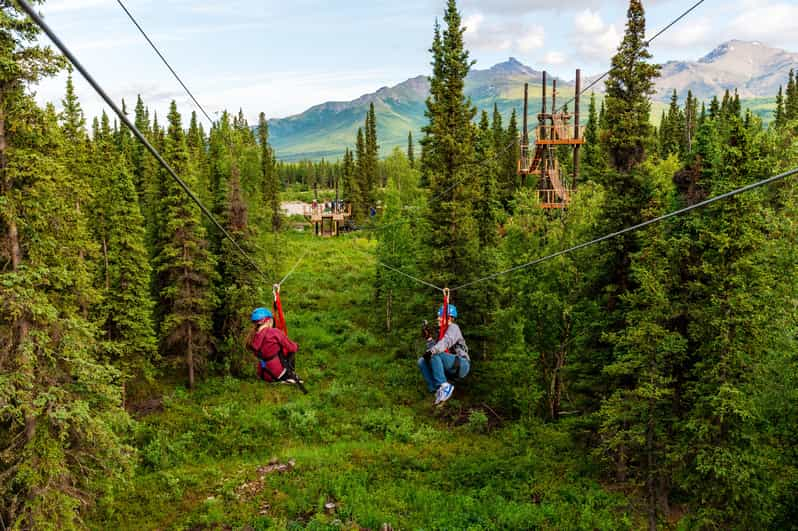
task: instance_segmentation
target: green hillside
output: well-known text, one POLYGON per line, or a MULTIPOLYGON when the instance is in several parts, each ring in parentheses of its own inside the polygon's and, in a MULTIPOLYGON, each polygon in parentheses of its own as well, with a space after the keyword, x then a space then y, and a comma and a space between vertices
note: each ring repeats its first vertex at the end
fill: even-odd
MULTIPOLYGON (((370 103, 374 103, 377 114, 378 132, 382 155, 386 157, 396 146, 405 148, 408 132, 413 132, 415 138, 420 138, 422 126, 427 123, 425 102, 429 85, 426 77, 418 76, 393 87, 385 87, 350 102, 329 102, 315 106, 299 115, 270 121, 271 141, 281 161, 340 159, 346 148, 353 148, 357 129, 362 126, 370 103)), ((520 117, 523 106, 523 87, 525 82, 529 82, 529 122, 532 129, 541 105, 541 74, 512 58, 485 70, 471 70, 466 83, 466 94, 479 111, 486 110, 491 114, 495 103, 507 122, 514 108, 520 117)), ((742 109, 750 108, 768 124, 775 108, 775 97, 742 99, 742 109)), ((561 105, 571 99, 575 93, 573 83, 558 80, 557 105, 561 105)), ((652 122, 658 125, 662 111, 668 104, 656 98, 652 103, 652 122)), ((590 94, 585 94, 581 101, 582 122, 586 121, 590 94)), ((602 98, 603 84, 599 82, 596 93, 598 98, 602 98)), ((547 104, 551 109, 551 83, 549 83, 547 104)))

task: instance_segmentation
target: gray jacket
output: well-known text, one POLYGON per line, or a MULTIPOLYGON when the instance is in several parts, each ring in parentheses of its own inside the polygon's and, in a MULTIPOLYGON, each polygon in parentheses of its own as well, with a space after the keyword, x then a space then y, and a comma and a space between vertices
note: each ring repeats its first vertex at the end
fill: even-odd
POLYGON ((433 355, 447 351, 460 357, 470 360, 468 352, 468 348, 466 344, 460 328, 456 323, 449 324, 446 332, 443 338, 428 349, 433 355))

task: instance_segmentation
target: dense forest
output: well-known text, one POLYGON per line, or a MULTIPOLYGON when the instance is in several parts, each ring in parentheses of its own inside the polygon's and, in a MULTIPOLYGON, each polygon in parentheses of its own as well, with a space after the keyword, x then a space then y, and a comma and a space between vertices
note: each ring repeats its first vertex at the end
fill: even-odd
MULTIPOLYGON (((479 114, 462 92, 471 64, 456 0, 449 0, 431 41, 431 87, 423 136, 381 158, 373 104, 343 160, 282 164, 270 146, 266 116, 251 126, 242 113, 224 113, 207 131, 194 113, 186 121, 175 104, 160 118, 140 97, 131 111, 135 124, 241 247, 273 277, 264 279, 184 194, 183 190, 120 122, 104 113, 88 123, 69 77, 61 105, 37 106, 30 87, 68 68, 66 60, 39 41, 39 30, 13 2, 3 2, 0 18, 0 516, 1 529, 110 528, 362 528, 391 520, 400 528, 671 528, 790 529, 798 519, 798 282, 798 188, 791 178, 519 271, 493 274, 783 172, 798 165, 798 79, 791 73, 768 128, 732 92, 708 102, 674 96, 657 129, 651 125, 651 97, 658 67, 650 62, 643 5, 630 0, 626 31, 611 66, 601 104, 591 97, 577 188, 567 209, 542 210, 534 181, 518 176, 521 134, 518 115, 479 114), (255 382, 253 359, 244 346, 252 308, 271 302, 272 286, 307 248, 318 254, 294 291, 297 331, 311 398, 255 382), (421 319, 432 318, 442 298, 430 285, 451 288, 475 367, 449 412, 430 414, 416 365, 421 319), (281 212, 280 200, 300 190, 346 199, 364 230, 335 242, 294 233, 281 212), (262 459, 303 455, 305 479, 267 476, 262 459), (261 479, 245 482, 236 471, 252 464, 261 479), (243 509, 252 495, 260 505, 243 509)), ((557 153, 565 172, 573 168, 568 150, 557 153)))

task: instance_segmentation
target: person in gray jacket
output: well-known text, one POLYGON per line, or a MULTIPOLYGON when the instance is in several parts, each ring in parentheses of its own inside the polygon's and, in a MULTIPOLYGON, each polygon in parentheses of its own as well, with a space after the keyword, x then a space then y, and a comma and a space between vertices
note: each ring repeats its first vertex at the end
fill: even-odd
MULTIPOLYGON (((470 360, 466 343, 460 328, 455 322, 458 315, 456 307, 448 304, 447 327, 444 336, 437 342, 431 337, 427 337, 427 348, 424 356, 418 359, 418 365, 425 380, 429 391, 436 394, 435 405, 443 403, 452 396, 455 386, 448 382, 447 378, 464 378, 470 370, 470 360)), ((438 319, 440 327, 444 325, 443 306, 438 310, 438 319)))

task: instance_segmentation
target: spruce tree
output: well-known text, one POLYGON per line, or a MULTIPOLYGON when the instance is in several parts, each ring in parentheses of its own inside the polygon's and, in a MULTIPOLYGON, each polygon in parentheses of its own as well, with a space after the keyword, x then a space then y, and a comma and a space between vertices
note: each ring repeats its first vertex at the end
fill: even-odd
MULTIPOLYGON (((214 271, 214 260, 211 254, 199 211, 171 177, 164 175, 160 205, 163 220, 155 266, 159 282, 161 311, 160 338, 166 353, 184 358, 189 388, 194 388, 196 370, 212 346, 212 313, 215 302, 211 288, 214 271)), ((190 188, 195 188, 196 178, 190 160, 185 136, 176 104, 172 102, 169 115, 169 129, 164 141, 164 158, 190 188)))
POLYGON ((365 149, 364 170, 364 187, 362 191, 363 197, 367 204, 367 208, 374 206, 376 202, 376 190, 380 185, 378 173, 379 149, 375 108, 373 102, 370 105, 367 115, 364 128, 364 145, 365 149))
POLYGON ((651 127, 649 123, 650 105, 650 97, 654 92, 654 80, 659 74, 659 66, 646 62, 652 58, 645 36, 645 18, 643 6, 640 0, 631 0, 627 13, 627 25, 623 40, 612 60, 612 64, 606 84, 606 109, 607 131, 606 140, 612 166, 618 171, 627 172, 642 161, 645 155, 645 147, 651 133, 651 127))
MULTIPOLYGON (((250 355, 246 351, 244 337, 249 326, 248 314, 257 302, 256 278, 249 263, 237 250, 229 240, 225 239, 222 242, 219 264, 218 290, 219 304, 217 315, 218 335, 221 339, 220 351, 224 365, 235 374, 244 375, 250 355)), ((230 177, 223 221, 226 229, 247 254, 253 255, 253 248, 251 242, 253 234, 249 224, 248 211, 242 189, 238 167, 234 162, 230 177)))
POLYGON ((413 142, 412 131, 408 133, 408 137, 407 158, 412 169, 415 165, 415 151, 413 142))
MULTIPOLYGON (((650 200, 651 186, 649 173, 640 168, 652 131, 649 121, 650 104, 649 97, 653 91, 653 79, 658 73, 658 67, 647 62, 650 57, 645 38, 645 20, 642 5, 639 0, 631 0, 627 14, 628 20, 624 38, 612 60, 612 67, 607 81, 606 116, 607 129, 602 133, 602 144, 606 143, 611 169, 602 175, 600 182, 604 186, 606 195, 601 214, 601 221, 596 227, 597 235, 610 233, 641 222, 645 215, 644 210, 650 200)), ((635 279, 632 274, 632 256, 640 249, 637 235, 627 234, 614 239, 598 252, 589 279, 590 287, 585 294, 587 298, 599 302, 604 310, 594 323, 587 342, 590 346, 579 352, 574 361, 591 408, 599 407, 603 398, 626 383, 622 378, 605 372, 604 368, 613 364, 617 358, 623 356, 623 348, 609 340, 627 326, 627 296, 635 287, 635 279)), ((628 464, 627 448, 620 446, 613 451, 615 475, 619 481, 625 481, 628 464)))
POLYGON ((353 204, 353 215, 356 220, 363 223, 368 215, 368 156, 362 128, 358 128, 356 139, 355 152, 355 173, 351 189, 353 204))
POLYGON ((585 145, 581 152, 582 161, 581 172, 584 180, 597 180, 607 166, 603 154, 602 146, 599 143, 599 120, 596 108, 595 93, 591 93, 591 95, 588 112, 588 119, 585 129, 584 137, 585 145))
POLYGON ((782 87, 780 84, 778 93, 776 97, 776 108, 774 112, 774 125, 777 129, 781 127, 786 123, 786 118, 783 93, 782 87))
POLYGON ((786 92, 785 107, 785 114, 788 121, 798 118, 798 80, 795 75, 794 69, 790 69, 786 92))
POLYGON ((520 158, 520 138, 516 110, 513 108, 510 118, 501 146, 496 145, 497 153, 499 153, 502 161, 499 177, 500 198, 505 209, 508 213, 511 212, 511 203, 520 185, 520 178, 518 172, 518 162, 520 158))
POLYGON ((347 146, 345 153, 343 163, 341 185, 341 197, 352 204, 357 194, 356 183, 355 181, 356 171, 354 156, 351 150, 347 146))
POLYGON ((683 146, 682 153, 685 158, 693 151, 693 143, 698 123, 697 99, 693 95, 691 90, 688 90, 687 100, 686 98, 684 113, 685 123, 685 129, 683 137, 683 146))
POLYGON ((88 257, 97 252, 86 227, 85 212, 67 199, 81 196, 74 178, 68 174, 63 159, 64 141, 53 106, 41 111, 27 92, 27 86, 62 69, 65 62, 50 49, 36 45, 39 29, 16 6, 5 4, 0 17, 0 141, 0 260, 4 265, 0 274, 0 411, 0 513, 5 526, 12 529, 74 528, 80 525, 81 515, 111 481, 118 480, 120 468, 129 462, 129 450, 118 436, 130 420, 121 408, 121 394, 114 369, 100 362, 94 327, 83 315, 84 308, 96 302, 88 257))
POLYGON ((109 359, 122 373, 125 379, 149 374, 156 354, 156 339, 153 324, 153 303, 150 297, 151 268, 146 247, 146 230, 132 176, 124 157, 114 146, 108 126, 107 116, 103 115, 102 124, 95 139, 92 157, 93 179, 96 196, 92 209, 93 227, 102 255, 98 275, 102 289, 102 302, 97 306, 98 322, 109 359))
POLYGON ((268 124, 266 120, 265 113, 260 113, 259 117, 258 134, 258 139, 261 152, 261 173, 263 181, 263 199, 269 215, 271 228, 273 232, 279 231, 282 223, 282 219, 279 196, 280 188, 279 176, 275 169, 274 151, 269 144, 268 124))
MULTIPOLYGON (((430 80, 430 94, 426 102, 428 123, 424 128, 422 174, 426 176, 432 198, 426 210, 425 218, 429 228, 425 235, 425 242, 430 260, 426 277, 439 286, 452 286, 472 280, 482 271, 479 265, 479 230, 474 216, 475 182, 474 173, 468 165, 475 160, 474 146, 476 131, 472 121, 477 111, 464 94, 465 79, 472 65, 464 46, 462 21, 455 0, 448 0, 444 20, 446 27, 443 31, 436 22, 431 50, 433 74, 430 80)), ((465 290, 457 294, 466 324, 477 320, 475 304, 469 300, 471 292, 465 290)))
POLYGON ((661 136, 662 140, 661 151, 662 156, 666 157, 671 154, 680 155, 684 149, 685 127, 685 121, 684 116, 678 104, 678 97, 675 89, 673 89, 666 121, 661 126, 661 136))

